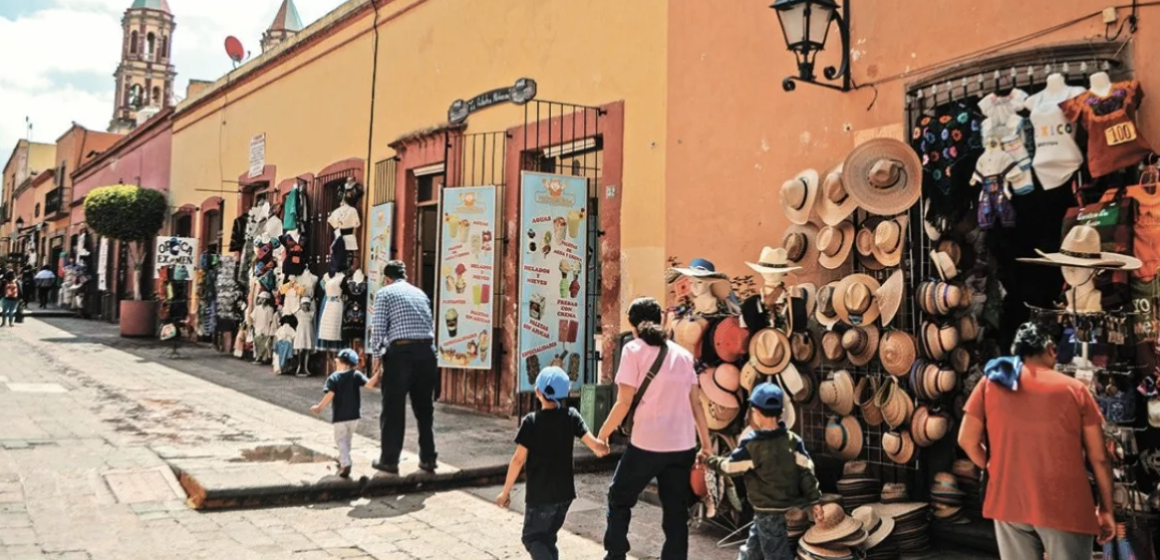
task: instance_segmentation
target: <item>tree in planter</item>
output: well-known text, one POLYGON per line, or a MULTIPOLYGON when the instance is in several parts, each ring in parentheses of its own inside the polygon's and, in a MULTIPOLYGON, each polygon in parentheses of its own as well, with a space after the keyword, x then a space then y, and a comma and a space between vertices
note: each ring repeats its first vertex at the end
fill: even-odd
POLYGON ((141 273, 146 246, 158 233, 163 225, 168 208, 166 197, 159 192, 135 186, 118 185, 97 188, 88 193, 84 202, 85 220, 89 229, 101 236, 130 244, 130 260, 134 277, 134 300, 141 300, 141 273))

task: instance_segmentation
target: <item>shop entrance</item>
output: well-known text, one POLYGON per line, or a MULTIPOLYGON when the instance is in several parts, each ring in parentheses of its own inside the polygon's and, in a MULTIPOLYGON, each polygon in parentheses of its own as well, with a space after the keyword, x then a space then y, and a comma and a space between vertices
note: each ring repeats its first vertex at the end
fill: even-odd
POLYGON ((438 279, 437 269, 439 256, 438 238, 440 229, 439 196, 445 184, 444 166, 440 164, 412 171, 416 188, 417 218, 415 255, 419 256, 415 282, 427 295, 433 306, 436 299, 436 283, 438 279))

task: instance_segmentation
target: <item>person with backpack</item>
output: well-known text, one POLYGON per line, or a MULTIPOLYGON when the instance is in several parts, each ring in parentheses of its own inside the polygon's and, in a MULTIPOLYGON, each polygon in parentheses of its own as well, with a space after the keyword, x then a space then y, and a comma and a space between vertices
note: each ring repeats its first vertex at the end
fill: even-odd
POLYGON ((692 354, 666 338, 662 326, 662 309, 656 299, 646 297, 633 300, 627 314, 635 339, 625 345, 616 379, 618 390, 617 401, 600 431, 598 440, 605 441, 624 424, 630 428, 630 441, 616 468, 608 494, 607 515, 608 524, 604 538, 606 560, 624 560, 630 549, 628 534, 632 509, 649 483, 656 478, 663 513, 662 526, 665 538, 660 560, 686 560, 688 556, 688 515, 692 503, 691 472, 696 460, 708 458, 711 445, 692 354), (701 450, 696 450, 699 437, 701 450))
POLYGON ((10 326, 14 326, 15 317, 20 304, 20 298, 21 292, 19 284, 16 279, 15 274, 10 271, 6 271, 0 281, 0 327, 5 325, 10 326))

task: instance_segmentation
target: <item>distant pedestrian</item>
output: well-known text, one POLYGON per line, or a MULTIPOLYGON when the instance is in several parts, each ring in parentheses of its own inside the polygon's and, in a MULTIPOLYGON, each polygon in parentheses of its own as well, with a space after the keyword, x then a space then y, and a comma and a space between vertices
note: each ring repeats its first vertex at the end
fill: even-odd
POLYGON ((35 274, 35 281, 37 290, 40 309, 45 309, 48 303, 51 290, 54 288, 57 278, 56 274, 52 271, 50 266, 46 265, 41 268, 41 270, 35 274))
POLYGON ((719 473, 731 476, 744 476, 747 499, 755 511, 747 542, 741 547, 738 560, 794 560, 795 552, 788 539, 785 514, 788 508, 803 508, 818 503, 821 496, 812 461, 801 438, 790 430, 781 419, 784 403, 784 393, 779 386, 767 382, 756 386, 750 398, 752 421, 756 430, 743 438, 730 456, 708 458, 708 465, 719 473))
POLYGON ((420 470, 434 472, 438 464, 433 428, 434 416, 434 401, 439 395, 439 377, 434 346, 434 326, 430 299, 421 289, 407 282, 405 263, 395 260, 387 263, 384 268, 384 286, 375 294, 371 338, 368 347, 376 357, 376 376, 382 376, 381 451, 380 459, 373 462, 374 469, 398 475, 404 437, 406 400, 409 396, 418 427, 420 470))
POLYGON ((36 269, 31 266, 23 266, 19 271, 17 277, 21 285, 21 298, 27 306, 32 304, 35 297, 36 297, 35 278, 36 269))
POLYGON ((495 502, 501 507, 509 507, 511 490, 526 464, 527 469, 526 502, 522 541, 533 560, 556 560, 560 557, 557 548, 557 535, 565 520, 569 507, 576 496, 573 467, 573 441, 578 438, 598 456, 603 457, 609 452, 606 444, 592 436, 579 413, 573 407, 563 408, 562 400, 568 396, 572 383, 562 368, 552 366, 542 370, 536 380, 535 393, 541 405, 541 410, 527 415, 522 420, 515 440, 517 447, 509 466, 505 485, 495 502))
POLYGON ((339 457, 339 477, 349 478, 352 467, 351 442, 361 416, 361 404, 360 387, 374 388, 380 380, 378 376, 368 380, 364 373, 355 369, 360 361, 357 353, 351 349, 344 349, 338 353, 335 362, 337 371, 326 379, 323 399, 311 408, 311 413, 318 414, 329 405, 333 404, 332 420, 339 457))
POLYGON ((0 328, 6 324, 10 327, 14 325, 14 321, 20 302, 21 289, 14 274, 10 271, 5 271, 0 282, 0 328))

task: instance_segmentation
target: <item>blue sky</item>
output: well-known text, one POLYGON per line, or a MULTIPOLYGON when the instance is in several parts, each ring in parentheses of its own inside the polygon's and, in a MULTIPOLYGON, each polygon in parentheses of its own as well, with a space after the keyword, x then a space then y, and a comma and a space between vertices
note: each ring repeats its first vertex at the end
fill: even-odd
MULTIPOLYGON (((26 136, 25 117, 33 122, 32 140, 53 143, 74 121, 93 130, 106 130, 113 111, 113 74, 119 61, 121 40, 121 16, 133 0, 0 0, 0 87, 0 158, 5 160, 17 140, 26 136)), ((173 38, 173 57, 178 76, 175 92, 182 99, 189 79, 218 79, 232 66, 223 49, 224 38, 234 34, 255 55, 260 53, 259 37, 271 22, 282 0, 167 0, 178 22, 173 38)), ((306 26, 342 4, 344 0, 293 0, 306 26)))

